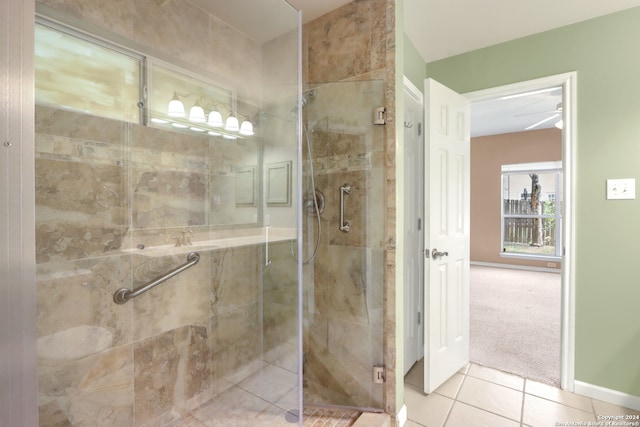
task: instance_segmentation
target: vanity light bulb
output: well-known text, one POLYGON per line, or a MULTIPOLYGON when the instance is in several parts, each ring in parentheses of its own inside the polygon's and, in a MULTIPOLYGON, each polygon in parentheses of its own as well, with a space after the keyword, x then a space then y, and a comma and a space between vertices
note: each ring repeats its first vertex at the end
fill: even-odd
POLYGON ((189 115, 189 120, 193 122, 199 123, 203 123, 207 120, 205 120, 205 115, 204 111, 202 107, 196 105, 196 106, 191 107, 189 115))
POLYGON ((246 136, 250 136, 254 135, 253 124, 249 121, 243 121, 240 127, 239 133, 246 136))
POLYGON ((239 125, 238 120, 235 116, 231 116, 227 118, 224 129, 228 131, 230 131, 237 132, 239 129, 239 125))
POLYGON ((208 121, 208 125, 214 127, 222 127, 224 123, 223 124, 221 113, 217 111, 211 111, 209 114, 208 121))
POLYGON ((170 102, 168 106, 167 114, 172 117, 184 117, 185 115, 185 110, 184 105, 181 101, 176 98, 175 98, 170 101, 170 102))

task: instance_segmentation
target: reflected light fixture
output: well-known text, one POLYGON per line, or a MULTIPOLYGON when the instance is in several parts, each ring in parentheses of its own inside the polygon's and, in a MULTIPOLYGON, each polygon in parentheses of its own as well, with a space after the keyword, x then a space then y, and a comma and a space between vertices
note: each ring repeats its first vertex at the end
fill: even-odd
MULTIPOLYGON (((191 96, 195 96, 198 94, 189 94, 181 95, 174 91, 174 94, 168 105, 167 112, 167 117, 186 118, 195 125, 179 123, 182 120, 177 120, 178 124, 172 120, 167 121, 163 119, 158 119, 152 118, 151 121, 160 124, 167 124, 172 121, 171 126, 182 129, 189 129, 195 132, 206 132, 212 136, 220 136, 223 132, 219 133, 210 129, 212 128, 223 128, 225 132, 236 133, 242 136, 251 136, 255 135, 253 123, 249 119, 249 117, 231 111, 226 120, 223 120, 221 112, 216 109, 211 109, 207 117, 205 110, 201 105, 205 105, 205 108, 211 108, 211 101, 202 95, 189 110, 188 117, 185 111, 185 105, 180 99, 191 96), (244 119, 240 124, 238 116, 244 119)), ((238 139, 238 135, 228 135, 222 135, 228 139, 238 139)), ((229 105, 222 105, 223 110, 229 109, 229 105)))
POLYGON ((251 122, 247 120, 246 120, 241 123, 240 127, 239 132, 241 135, 250 136, 254 135, 254 133, 253 126, 251 122))
POLYGON ((184 105, 178 98, 177 94, 174 91, 174 96, 170 102, 169 102, 167 114, 172 117, 185 117, 185 110, 184 105))
POLYGON ((557 121, 554 126, 557 128, 562 130, 563 128, 563 121, 562 119, 558 121, 557 121))
POLYGON ((208 120, 208 125, 212 126, 213 127, 222 127, 224 124, 222 120, 222 117, 220 112, 214 110, 209 113, 208 120))
POLYGON ((204 123, 206 120, 204 111, 202 107, 195 105, 190 109, 189 118, 189 120, 193 122, 200 123, 204 123))
POLYGON ((239 129, 239 124, 238 119, 234 116, 229 116, 226 121, 225 124, 224 129, 228 131, 237 132, 239 129))

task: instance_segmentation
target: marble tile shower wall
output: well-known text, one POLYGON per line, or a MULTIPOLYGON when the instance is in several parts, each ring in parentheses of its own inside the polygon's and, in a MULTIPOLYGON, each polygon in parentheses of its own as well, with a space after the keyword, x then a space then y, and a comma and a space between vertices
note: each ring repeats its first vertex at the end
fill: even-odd
MULTIPOLYGON (((139 244, 170 244, 177 231, 189 226, 206 237, 209 224, 239 219, 237 210, 223 208, 234 188, 232 169, 251 147, 173 133, 39 105, 36 109, 36 233, 40 426, 91 426, 146 427, 167 425, 259 368, 265 356, 275 360, 283 355, 283 344, 295 336, 296 322, 287 317, 295 310, 281 294, 295 290, 295 277, 277 263, 265 276, 261 296, 259 263, 264 259, 258 246, 250 246, 202 251, 200 263, 139 298, 121 306, 113 303, 112 292, 121 287, 133 288, 184 262, 184 255, 153 257, 127 250, 139 244), (275 302, 261 314, 259 299, 275 302)), ((162 2, 147 0, 106 2, 90 0, 42 0, 46 6, 121 35, 212 72, 238 88, 238 98, 257 106, 261 100, 261 47, 185 0, 162 2)), ((273 258, 288 263, 289 244, 273 245, 273 258)))
POLYGON ((121 306, 112 303, 113 292, 120 287, 136 287, 183 262, 183 256, 150 257, 122 250, 130 247, 130 228, 167 237, 164 227, 187 221, 196 225, 204 223, 208 183, 217 172, 205 165, 187 170, 185 164, 207 156, 209 141, 192 137, 188 142, 175 135, 163 145, 151 129, 39 106, 37 110, 36 158, 39 368, 41 425, 106 426, 162 425, 181 411, 187 411, 247 375, 260 359, 262 330, 259 315, 259 247, 252 246, 203 252, 200 263, 140 298, 121 306), (138 141, 147 140, 144 133, 152 134, 158 153, 136 156, 124 141, 135 134, 138 141), (129 215, 129 207, 141 215, 129 215))
MULTIPOLYGON (((313 293, 313 307, 306 307, 308 327, 305 331, 304 368, 306 401, 381 408, 395 414, 395 352, 393 348, 395 323, 393 267, 395 255, 395 191, 395 172, 394 87, 395 81, 394 0, 357 0, 303 26, 303 78, 307 86, 317 88, 317 97, 307 105, 307 126, 312 138, 316 186, 325 196, 326 208, 323 214, 321 243, 314 264, 313 286, 306 285, 306 291, 313 293), (347 198, 345 215, 353 225, 350 234, 339 231, 339 187, 348 182, 353 188, 347 198), (387 382, 386 386, 371 384, 371 366, 381 363, 387 367, 387 382), (373 109, 382 106, 387 108, 387 126, 372 126, 373 109)), ((312 220, 306 220, 305 227, 315 226, 312 220)))

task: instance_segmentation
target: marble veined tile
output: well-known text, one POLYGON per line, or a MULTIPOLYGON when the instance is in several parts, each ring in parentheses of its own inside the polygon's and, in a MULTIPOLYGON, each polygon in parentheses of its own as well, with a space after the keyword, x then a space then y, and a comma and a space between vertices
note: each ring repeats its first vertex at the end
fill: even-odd
POLYGON ((37 300, 38 356, 44 359, 69 360, 83 357, 125 344, 131 343, 133 334, 132 313, 132 306, 119 306, 113 303, 113 292, 122 286, 130 287, 128 256, 115 256, 63 262, 52 262, 39 264, 37 268, 37 300))
MULTIPOLYGON (((135 298, 126 305, 133 305, 134 320, 135 324, 134 336, 136 340, 152 337, 187 325, 198 326, 208 326, 210 310, 208 285, 210 280, 209 255, 202 252, 200 261, 192 267, 173 277, 135 298)), ((133 286, 138 287, 158 277, 176 267, 186 262, 186 254, 173 256, 155 257, 134 256, 132 270, 133 286)))
POLYGON ((130 37, 132 36, 132 24, 133 2, 126 0, 117 0, 106 2, 99 0, 37 0, 41 3, 85 21, 92 23, 119 34, 130 37))
POLYGON ((206 198, 208 175, 204 173, 152 169, 133 169, 132 207, 133 213, 132 225, 137 228, 181 227, 205 225, 206 219, 206 198))
POLYGON ((69 360, 61 359, 39 359, 38 379, 40 410, 40 427, 78 426, 87 427, 133 426, 133 354, 131 345, 126 345, 78 359, 69 360))
POLYGON ((142 424, 175 408, 183 408, 187 405, 187 401, 197 394, 206 390, 210 385, 209 344, 205 327, 194 327, 186 326, 136 343, 134 349, 135 371, 135 390, 136 424, 142 424))
POLYGON ((371 67, 371 35, 370 2, 364 1, 354 1, 323 16, 307 24, 304 29, 308 32, 308 64, 310 82, 322 82, 343 80, 369 71, 371 67))
POLYGON ((155 0, 138 0, 133 3, 134 7, 133 22, 133 38, 138 42, 155 49, 170 57, 179 58, 184 61, 194 64, 202 63, 203 59, 207 57, 207 50, 211 42, 208 29, 209 19, 208 15, 201 10, 185 0, 174 0, 160 3, 155 0))
POLYGON ((37 105, 35 111, 35 130, 36 134, 55 136, 71 140, 91 142, 99 142, 115 146, 123 146, 125 141, 124 124, 120 121, 47 106, 37 105))

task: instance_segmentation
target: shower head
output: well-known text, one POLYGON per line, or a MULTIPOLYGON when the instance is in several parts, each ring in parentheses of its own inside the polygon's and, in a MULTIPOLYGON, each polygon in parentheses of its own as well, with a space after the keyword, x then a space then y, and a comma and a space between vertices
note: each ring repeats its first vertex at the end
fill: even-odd
POLYGON ((290 110, 290 114, 294 117, 299 113, 300 108, 304 107, 310 102, 316 98, 317 94, 316 90, 315 89, 311 89, 304 92, 303 92, 302 96, 302 100, 300 106, 296 105, 290 110))
POLYGON ((315 89, 311 89, 304 92, 303 91, 302 100, 302 106, 305 106, 314 99, 315 99, 317 95, 317 91, 315 89))

